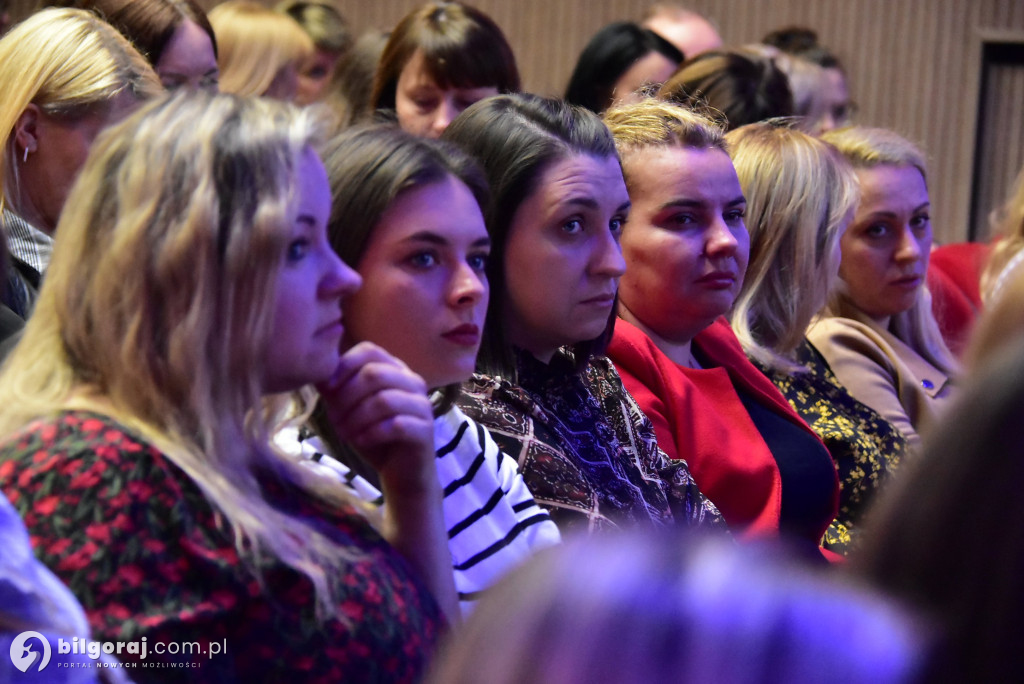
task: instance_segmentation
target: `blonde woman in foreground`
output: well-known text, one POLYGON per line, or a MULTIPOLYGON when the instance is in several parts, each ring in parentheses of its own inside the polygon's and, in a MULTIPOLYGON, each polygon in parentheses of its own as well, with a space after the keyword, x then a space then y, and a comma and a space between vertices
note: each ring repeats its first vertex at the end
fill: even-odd
POLYGON ((319 124, 308 115, 272 101, 197 93, 156 102, 104 135, 98 142, 65 208, 50 274, 31 322, 0 377, 0 487, 23 516, 40 558, 67 583, 86 609, 94 639, 127 644, 117 657, 138 660, 129 646, 147 638, 149 660, 182 669, 159 669, 162 681, 280 681, 298 676, 308 682, 415 680, 430 655, 443 618, 437 606, 456 611, 434 463, 431 408, 423 381, 379 347, 362 344, 341 356, 342 297, 358 288, 361 280, 332 252, 325 236, 331 195, 323 165, 312 149, 319 124), (377 532, 337 483, 274 451, 267 436, 281 420, 287 394, 315 382, 339 406, 337 428, 378 470, 382 487, 394 503, 377 532), (201 642, 205 653, 159 654, 158 642, 201 642))

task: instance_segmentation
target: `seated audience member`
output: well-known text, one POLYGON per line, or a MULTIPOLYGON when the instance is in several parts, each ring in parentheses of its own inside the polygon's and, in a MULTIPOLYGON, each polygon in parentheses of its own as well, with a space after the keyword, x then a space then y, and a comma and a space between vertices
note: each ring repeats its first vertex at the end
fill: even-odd
POLYGON ((135 48, 146 58, 156 71, 164 88, 171 90, 183 87, 216 91, 218 86, 217 42, 205 11, 193 0, 49 0, 50 4, 70 6, 93 11, 131 41, 135 48))
POLYGON ((714 50, 687 60, 679 68, 663 85, 656 95, 661 99, 698 109, 709 108, 722 117, 727 130, 770 118, 791 116, 795 112, 792 94, 786 76, 771 59, 735 50, 714 50))
POLYGON ((827 132, 822 138, 837 147, 855 169, 861 193, 854 217, 841 239, 840 281, 823 316, 809 328, 807 339, 821 353, 838 380, 854 398, 872 408, 903 433, 911 449, 919 447, 921 427, 936 416, 953 395, 951 378, 957 364, 942 338, 931 310, 931 301, 925 282, 932 240, 929 197, 923 153, 911 143, 890 130, 852 127, 827 132))
POLYGON ((480 372, 464 385, 457 404, 469 416, 488 429, 505 453, 516 460, 537 502, 547 509, 562 531, 590 531, 619 526, 719 523, 718 512, 700 495, 684 461, 670 462, 660 448, 651 424, 624 387, 611 361, 603 355, 615 321, 616 292, 625 267, 618 241, 630 204, 612 137, 595 113, 554 99, 523 95, 492 97, 471 107, 447 129, 444 138, 463 147, 483 164, 493 195, 486 217, 493 247, 488 269, 491 300, 477 367, 480 372))
POLYGON ((856 540, 862 514, 890 472, 898 466, 907 448, 903 435, 876 412, 853 398, 835 377, 824 358, 805 338, 807 326, 828 301, 828 293, 838 279, 840 239, 851 219, 858 200, 856 178, 848 163, 833 147, 797 130, 770 123, 755 123, 730 132, 725 138, 747 203, 746 225, 750 234, 750 259, 743 285, 730 314, 733 329, 751 360, 769 377, 827 446, 838 469, 841 489, 839 515, 826 535, 827 548, 845 553, 856 540))
POLYGON ((491 684, 590 684, 708 682, 726 684, 913 684, 923 656, 925 643, 920 624, 872 590, 841 575, 814 573, 768 548, 730 545, 719 540, 691 540, 677 536, 630 534, 578 539, 544 552, 485 597, 456 640, 449 641, 428 681, 434 684, 467 684, 479 682, 482 671, 491 684))
POLYGON ((246 96, 262 96, 285 101, 295 101, 299 88, 299 74, 304 64, 313 57, 315 48, 313 41, 292 17, 272 10, 251 0, 229 0, 214 7, 208 15, 217 37, 221 91, 246 96))
POLYGON ((723 42, 716 27, 704 16, 674 3, 658 3, 649 7, 643 20, 641 26, 658 34, 673 44, 687 59, 722 46, 723 42))
POLYGON ((49 8, 32 15, 0 39, 0 141, 4 153, 0 171, 0 204, 2 224, 12 259, 4 303, 22 319, 30 316, 41 280, 49 263, 55 229, 69 189, 85 159, 93 139, 102 128, 128 114, 141 100, 162 90, 152 69, 124 37, 90 13, 81 10, 49 8))
POLYGON ((976 320, 986 302, 998 296, 998 292, 1024 258, 1024 180, 1024 169, 1018 174, 1007 200, 990 215, 992 243, 967 242, 947 244, 933 249, 928 267, 928 284, 933 294, 933 310, 944 338, 952 350, 959 356, 965 350, 976 320))
POLYGON ((750 363, 725 318, 742 286, 748 259, 749 240, 744 221, 746 202, 719 128, 714 122, 679 105, 652 100, 611 109, 605 117, 618 149, 632 207, 622 233, 621 246, 626 268, 619 287, 619 317, 608 352, 627 389, 654 424, 659 443, 670 457, 686 461, 700 490, 714 503, 734 530, 755 535, 780 533, 816 548, 836 514, 838 488, 834 466, 822 443, 769 380, 750 363))
POLYGON ((296 100, 298 104, 307 105, 320 99, 325 89, 330 82, 339 61, 352 46, 353 41, 349 25, 333 3, 325 0, 286 0, 276 8, 295 19, 314 43, 314 54, 302 67, 298 75, 298 86, 296 100))
POLYGON ((343 130, 350 126, 370 120, 370 102, 377 65, 388 39, 388 34, 377 30, 369 30, 356 39, 353 45, 338 62, 331 79, 322 94, 322 100, 334 113, 338 120, 338 129, 343 130))
MULTIPOLYGON (((379 347, 364 343, 341 355, 342 298, 358 287, 360 278, 333 253, 326 236, 331 188, 314 149, 316 120, 283 104, 264 99, 194 93, 157 101, 100 136, 69 198, 58 229, 61 236, 33 318, 0 375, 0 487, 24 518, 38 557, 63 579, 84 605, 95 640, 114 642, 220 642, 223 655, 148 650, 148 661, 165 669, 135 671, 140 681, 312 681, 414 679, 426 664, 441 626, 438 603, 452 615, 456 608, 431 436, 432 416, 423 381, 379 347), (393 500, 377 532, 344 487, 273 449, 269 440, 292 393, 313 382, 337 406, 338 430, 378 469, 383 491, 393 500)), ((140 658, 118 648, 121 659, 140 658)))
POLYGON ((585 107, 599 114, 613 104, 636 101, 644 97, 643 92, 648 89, 656 90, 672 75, 683 58, 682 53, 656 33, 629 22, 617 22, 604 27, 595 34, 580 54, 566 90, 565 100, 572 104, 585 107))
MULTIPOLYGON (((460 383, 472 376, 488 303, 488 285, 485 269, 491 247, 481 208, 487 202, 487 183, 478 167, 457 149, 384 126, 352 130, 332 140, 322 151, 333 194, 332 217, 327 228, 333 249, 362 277, 362 287, 344 300, 345 324, 344 348, 366 341, 378 344, 422 377, 435 394, 434 442, 456 586, 464 612, 470 611, 485 588, 536 550, 559 542, 559 531, 546 512, 534 503, 514 460, 502 453, 488 433, 454 406, 460 383)), ((358 454, 331 434, 330 422, 320 421, 336 457, 350 463, 358 454)), ((347 467, 325 455, 319 460, 351 480, 347 467)))
MULTIPOLYGON (((872 514, 863 548, 850 565, 863 577, 933 619, 937 638, 935 655, 920 682, 1015 682, 1024 668, 1024 655, 1017 638, 1024 595, 1021 579, 1024 566, 1024 548, 1019 531, 1024 520, 1019 488, 1024 472, 1020 451, 1024 421, 1024 354, 1021 345, 1024 282, 1015 277, 1012 299, 1001 313, 1012 313, 1011 326, 995 316, 999 301, 979 320, 978 333, 992 323, 991 333, 1012 334, 1013 344, 976 345, 964 386, 942 420, 926 435, 922 457, 908 464, 872 514)), ((989 343, 998 338, 986 336, 989 343)))
POLYGON ((793 98, 793 116, 797 118, 793 125, 806 132, 817 135, 822 132, 822 124, 828 105, 826 97, 827 83, 827 75, 822 67, 811 61, 785 53, 775 47, 763 44, 748 44, 738 50, 742 53, 748 53, 758 57, 770 59, 778 69, 784 73, 793 98))
POLYGON ((766 35, 762 42, 775 47, 787 54, 812 62, 824 69, 824 88, 821 94, 824 101, 824 108, 814 132, 823 132, 848 125, 856 109, 850 98, 846 71, 838 57, 818 42, 817 32, 804 27, 794 26, 773 31, 766 35))
POLYGON ((437 139, 454 118, 474 102, 495 94, 519 92, 520 78, 512 49, 501 30, 490 17, 474 7, 457 2, 426 3, 406 15, 393 30, 379 62, 370 103, 373 110, 393 111, 401 128, 416 135, 437 139))

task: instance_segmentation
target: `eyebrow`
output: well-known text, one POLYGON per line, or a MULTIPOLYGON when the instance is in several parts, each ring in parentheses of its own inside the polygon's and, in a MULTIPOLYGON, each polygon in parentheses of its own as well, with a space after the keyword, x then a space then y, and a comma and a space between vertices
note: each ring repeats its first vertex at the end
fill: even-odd
MULTIPOLYGON (((427 231, 420 231, 404 238, 402 242, 424 242, 440 246, 445 246, 449 244, 449 240, 443 236, 433 232, 427 231)), ((470 246, 477 247, 487 247, 491 246, 491 238, 488 236, 484 236, 472 242, 470 246)))
POLYGON ((301 214, 297 217, 296 222, 302 224, 312 227, 316 227, 316 219, 313 215, 309 214, 301 214))
MULTIPOLYGON (((886 210, 878 210, 880 211, 871 212, 868 217, 874 217, 897 218, 898 212, 886 210)), ((921 204, 911 210, 911 214, 917 213, 923 210, 930 208, 930 201, 921 204)))
MULTIPOLYGON (((594 210, 600 209, 600 203, 596 198, 589 196, 579 196, 570 199, 564 202, 563 206, 580 206, 594 210)), ((631 208, 631 201, 627 200, 616 208, 614 212, 619 213, 627 211, 631 208)))
MULTIPOLYGON (((668 201, 660 206, 659 211, 663 211, 667 209, 679 207, 688 208, 704 208, 709 203, 699 200, 683 198, 678 198, 668 201)), ((725 207, 732 207, 738 205, 747 203, 746 198, 741 195, 725 203, 725 207)))

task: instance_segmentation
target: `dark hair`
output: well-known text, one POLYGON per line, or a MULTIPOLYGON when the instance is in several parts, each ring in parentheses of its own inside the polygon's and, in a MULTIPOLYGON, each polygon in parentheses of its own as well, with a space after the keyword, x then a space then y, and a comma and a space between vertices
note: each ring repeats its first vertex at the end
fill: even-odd
POLYGON ((652 31, 630 22, 617 22, 608 25, 598 31, 581 52, 567 87, 564 99, 568 102, 601 114, 612 102, 614 85, 634 63, 653 52, 658 52, 677 64, 683 61, 684 57, 682 52, 666 40, 652 31))
MULTIPOLYGON (((572 156, 584 154, 602 158, 618 158, 611 133, 596 114, 558 99, 526 94, 516 94, 488 98, 474 104, 457 117, 442 135, 442 139, 454 142, 478 159, 486 173, 493 197, 484 215, 493 244, 488 269, 491 297, 477 365, 480 372, 512 379, 517 377, 513 349, 504 333, 502 303, 506 285, 504 257, 511 224, 518 208, 536 190, 540 176, 553 164, 572 156)), ((572 345, 577 367, 581 372, 592 356, 603 354, 611 338, 615 317, 614 308, 607 327, 599 338, 572 345)))
POLYGON ((455 87, 465 88, 496 87, 500 93, 519 92, 520 78, 513 52, 501 30, 491 18, 479 10, 457 2, 431 2, 405 16, 393 30, 378 65, 371 102, 373 109, 394 109, 398 79, 402 70, 417 50, 422 50, 430 77, 442 88, 455 87))
POLYGON ((794 103, 786 75, 769 59, 727 50, 715 50, 703 53, 683 63, 676 72, 662 87, 658 94, 660 98, 688 106, 705 105, 719 112, 727 129, 734 129, 746 124, 778 117, 788 117, 794 114, 794 103))
POLYGON ((1024 666, 1024 651, 1020 650, 1018 634, 1024 597, 1024 535, 1024 500, 1020 495, 1020 484, 1024 479, 1024 461, 1021 457, 1024 421, 1024 349, 1018 344, 1009 346, 976 373, 941 422, 925 438, 923 453, 900 476, 875 510, 854 568, 891 594, 923 611, 935 621, 943 641, 931 666, 933 677, 921 681, 978 682, 1015 681, 1024 666))
POLYGON ((817 33, 810 28, 799 26, 791 26, 774 30, 765 36, 761 43, 773 46, 784 52, 810 61, 824 68, 830 68, 842 70, 841 62, 834 54, 818 43, 817 33))
POLYGON ((196 23, 209 37, 216 57, 218 52, 215 34, 204 10, 193 0, 58 0, 47 4, 55 6, 71 7, 93 11, 127 38, 153 66, 158 62, 167 44, 184 21, 189 20, 196 23))
MULTIPOLYGON (((332 205, 327 228, 331 246, 346 264, 357 270, 373 232, 386 210, 408 191, 455 177, 468 187, 482 208, 488 206, 489 194, 486 178, 478 164, 463 151, 452 145, 415 136, 393 126, 370 125, 353 127, 335 137, 320 149, 331 187, 332 205)), ((316 431, 336 457, 372 483, 377 483, 377 476, 352 448, 338 438, 319 404, 311 420, 316 431)), ((435 403, 435 416, 450 410, 458 394, 459 384, 441 387, 440 400, 435 403)))
POLYGON ((286 0, 275 8, 295 19, 310 37, 317 48, 338 55, 347 52, 354 43, 348 23, 336 8, 331 3, 320 0, 286 0))

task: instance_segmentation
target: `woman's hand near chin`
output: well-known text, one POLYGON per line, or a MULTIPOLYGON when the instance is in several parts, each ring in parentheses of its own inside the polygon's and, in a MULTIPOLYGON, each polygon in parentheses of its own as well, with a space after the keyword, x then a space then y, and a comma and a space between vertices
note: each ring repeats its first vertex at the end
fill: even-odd
POLYGON ((318 387, 327 414, 338 436, 352 445, 379 474, 385 505, 384 537, 421 572, 450 622, 456 621, 459 615, 442 508, 443 495, 437 479, 433 438, 433 408, 429 400, 425 382, 401 361, 374 343, 361 342, 344 353, 333 376, 318 387))

